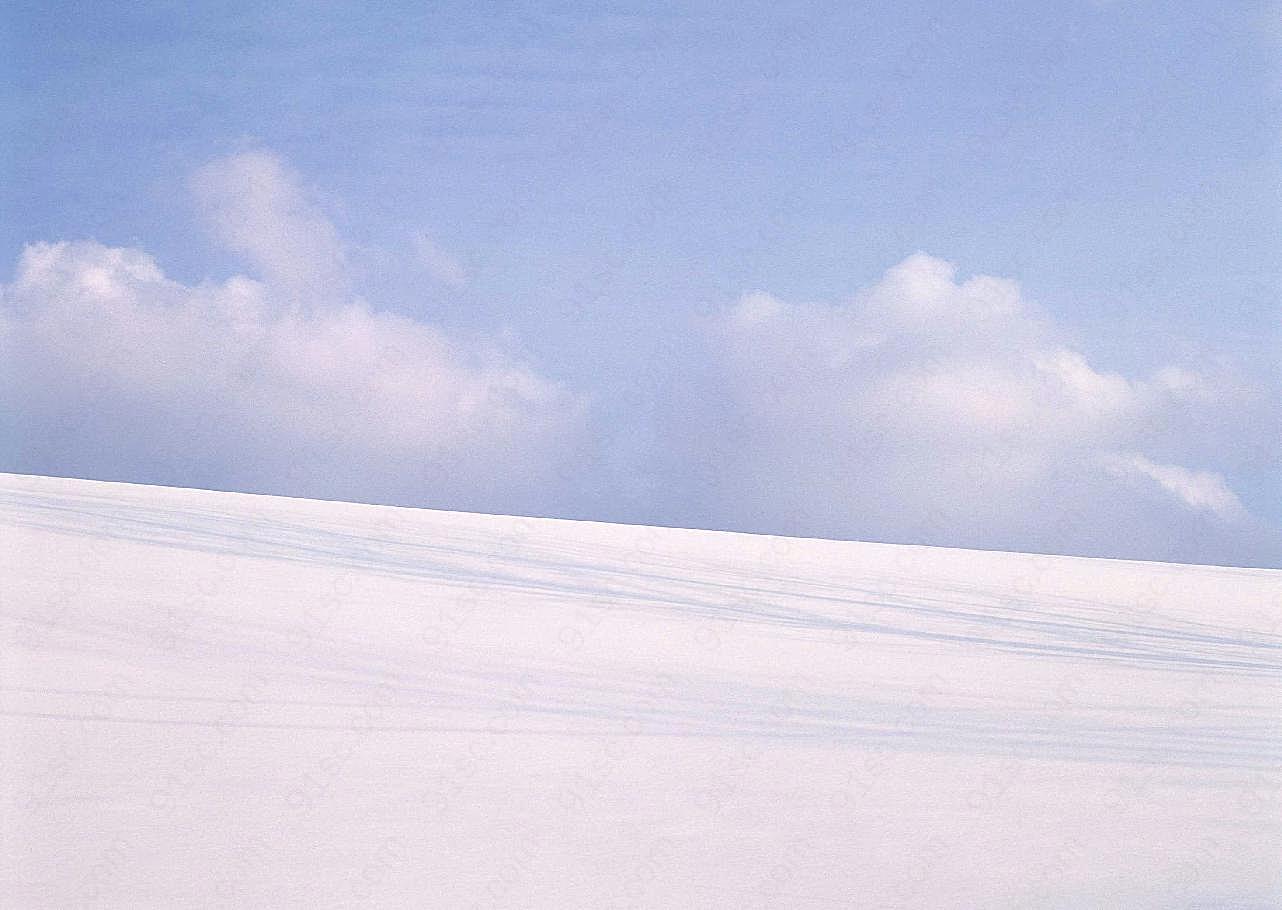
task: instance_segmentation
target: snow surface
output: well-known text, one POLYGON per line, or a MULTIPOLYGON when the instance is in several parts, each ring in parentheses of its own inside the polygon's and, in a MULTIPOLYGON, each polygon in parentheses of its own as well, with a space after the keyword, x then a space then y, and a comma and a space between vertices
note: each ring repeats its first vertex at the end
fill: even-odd
POLYGON ((1 899, 7 907, 365 906, 392 907, 1282 907, 1282 572, 906 547, 465 514, 0 474, 3 579, 0 685, 1 899))

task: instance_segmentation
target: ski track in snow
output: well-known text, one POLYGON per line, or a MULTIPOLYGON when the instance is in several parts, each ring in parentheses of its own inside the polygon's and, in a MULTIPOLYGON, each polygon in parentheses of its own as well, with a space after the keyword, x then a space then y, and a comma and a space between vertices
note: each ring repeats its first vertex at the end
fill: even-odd
POLYGON ((1262 907, 1282 905, 1282 572, 892 546, 425 511, 0 474, 5 593, 1 602, 0 728, 3 732, 3 906, 441 906, 1262 907))

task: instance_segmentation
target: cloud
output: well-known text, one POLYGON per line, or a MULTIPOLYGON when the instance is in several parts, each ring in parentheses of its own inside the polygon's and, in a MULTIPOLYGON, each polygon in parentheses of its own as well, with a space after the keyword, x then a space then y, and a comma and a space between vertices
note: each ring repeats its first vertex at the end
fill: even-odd
POLYGON ((244 256, 260 277, 288 301, 303 306, 343 299, 349 291, 345 251, 333 224, 309 201, 296 176, 277 155, 264 151, 252 151, 214 160, 197 171, 188 181, 203 215, 218 240, 231 251, 244 256))
POLYGON ((1119 475, 1136 475, 1150 479, 1193 511, 1207 512, 1225 521, 1239 519, 1247 512, 1239 499, 1228 487, 1223 476, 1213 472, 1197 472, 1175 465, 1157 464, 1139 454, 1118 455, 1107 462, 1119 475))
POLYGON ((1214 422, 1216 411, 1236 408, 1235 395, 1186 365, 1165 365, 1146 375, 1129 375, 1097 366, 1050 316, 1025 299, 1017 282, 985 275, 960 280, 953 264, 919 252, 888 270, 880 280, 837 305, 784 302, 763 290, 747 294, 711 319, 706 355, 712 367, 708 384, 695 394, 714 409, 686 400, 679 409, 700 413, 697 420, 674 416, 675 432, 687 437, 686 460, 718 466, 699 475, 712 524, 758 530, 968 546, 1198 560, 1277 559, 1282 550, 1274 541, 1245 543, 1257 525, 1222 475, 1179 468, 1178 462, 1202 460, 1200 429, 1214 422), (1160 499, 1146 494, 1138 480, 1165 492, 1160 499))
POLYGON ((838 304, 790 302, 764 290, 744 294, 689 333, 687 324, 655 325, 665 341, 648 377, 591 400, 547 378, 494 338, 453 336, 437 326, 368 304, 352 260, 378 261, 378 278, 401 290, 418 287, 424 268, 446 287, 462 286, 467 272, 425 234, 416 238, 417 263, 346 243, 293 172, 270 152, 252 152, 213 161, 195 173, 190 185, 216 240, 244 258, 247 273, 191 285, 174 281, 146 251, 84 241, 29 244, 0 295, 0 454, 9 470, 511 513, 544 514, 804 535, 1205 562, 1279 564, 1281 536, 1251 513, 1233 480, 1276 471, 1277 399, 1213 362, 1168 363, 1140 372, 1103 364, 1007 278, 959 275, 952 263, 918 252, 892 267, 877 281, 838 304))
POLYGON ((452 288, 462 287, 467 281, 467 273, 462 264, 424 233, 417 233, 413 239, 414 250, 419 263, 432 278, 452 288))
POLYGON ((17 468, 323 496, 497 510, 551 508, 568 456, 577 450, 585 401, 486 341, 463 343, 430 325, 372 308, 347 292, 341 244, 331 224, 309 205, 292 174, 274 157, 257 153, 213 162, 193 180, 219 238, 245 256, 259 274, 192 286, 171 280, 145 251, 86 242, 31 243, 23 252, 13 281, 3 288, 4 339, 15 372, 4 410, 21 445, 17 468))

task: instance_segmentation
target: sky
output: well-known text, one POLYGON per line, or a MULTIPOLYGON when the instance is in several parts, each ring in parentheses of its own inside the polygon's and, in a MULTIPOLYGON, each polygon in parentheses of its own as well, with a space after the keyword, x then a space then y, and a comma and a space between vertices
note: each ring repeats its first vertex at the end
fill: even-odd
POLYGON ((469 4, 9 3, 3 16, 0 214, 0 470, 469 510, 828 537, 1237 565, 1282 566, 1282 293, 1279 82, 1282 9, 1277 3, 1070 3, 469 4))

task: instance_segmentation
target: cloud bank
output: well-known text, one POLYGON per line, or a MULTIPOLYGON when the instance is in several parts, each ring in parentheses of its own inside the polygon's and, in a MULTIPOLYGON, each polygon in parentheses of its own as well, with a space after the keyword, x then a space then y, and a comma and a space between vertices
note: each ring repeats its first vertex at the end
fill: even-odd
POLYGON ((1148 375, 1129 376, 1101 368, 1073 346, 1065 329, 1024 298, 1016 281, 980 275, 960 280, 952 263, 918 252, 887 271, 879 281, 838 305, 789 304, 765 292, 748 293, 713 319, 708 331, 711 377, 699 397, 719 404, 711 434, 677 416, 675 436, 690 439, 689 459, 717 467, 699 476, 707 508, 721 525, 801 534, 1181 560, 1278 560, 1277 535, 1251 516, 1207 455, 1251 433, 1215 424, 1243 407, 1242 395, 1181 365, 1166 365, 1148 375))
POLYGON ((256 274, 190 286, 169 279, 146 252, 88 242, 33 243, 23 252, 13 281, 4 288, 5 344, 13 356, 8 408, 20 441, 19 469, 250 489, 314 496, 399 501, 488 510, 553 508, 557 479, 582 427, 584 401, 484 341, 464 343, 422 322, 375 309, 350 294, 342 245, 332 224, 309 203, 295 176, 273 155, 252 153, 217 161, 200 171, 191 183, 217 238, 247 259, 256 274))
MULTIPOLYGON (((0 424, 6 470, 499 512, 570 516, 805 535, 1200 562, 1282 564, 1280 533, 1253 515, 1230 480, 1234 471, 1259 474, 1276 455, 1277 401, 1209 369, 1174 363, 1136 374, 1102 366, 1010 279, 978 275, 961 279, 952 263, 918 252, 888 270, 878 281, 837 305, 787 302, 765 291, 748 293, 710 318, 655 329, 691 339, 653 367, 666 394, 657 399, 607 403, 608 422, 592 412, 590 396, 550 380, 491 338, 455 337, 426 322, 371 306, 355 292, 348 246, 285 162, 264 151, 211 161, 191 178, 190 187, 215 239, 245 261, 248 273, 190 285, 175 281, 144 251, 84 241, 29 244, 0 295, 0 340, 5 352, 0 424)), ((417 263, 439 287, 458 288, 469 280, 459 261, 422 233, 413 239, 417 263)))

